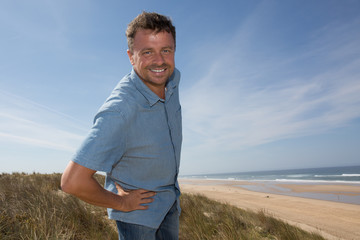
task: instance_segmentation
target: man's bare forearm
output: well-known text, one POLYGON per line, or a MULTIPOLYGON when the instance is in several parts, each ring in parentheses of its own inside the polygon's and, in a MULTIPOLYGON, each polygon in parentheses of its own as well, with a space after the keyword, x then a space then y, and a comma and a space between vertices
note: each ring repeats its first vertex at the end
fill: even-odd
POLYGON ((153 192, 141 189, 130 191, 125 191, 117 184, 118 195, 105 189, 95 180, 93 176, 96 171, 87 168, 73 162, 70 162, 62 175, 61 183, 61 187, 63 191, 73 195, 84 201, 94 205, 118 210, 126 212, 136 210, 144 210, 149 207, 142 205, 153 201, 152 197, 156 194, 153 192))

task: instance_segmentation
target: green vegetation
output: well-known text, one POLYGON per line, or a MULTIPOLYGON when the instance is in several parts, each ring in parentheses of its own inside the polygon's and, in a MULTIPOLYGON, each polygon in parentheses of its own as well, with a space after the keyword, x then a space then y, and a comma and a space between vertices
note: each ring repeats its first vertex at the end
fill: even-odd
MULTIPOLYGON (((117 232, 115 222, 106 218, 107 214, 104 208, 96 207, 83 202, 74 197, 64 193, 60 189, 60 174, 29 174, 16 173, 12 174, 0 174, 0 240, 27 239, 59 239, 63 240, 68 239, 90 240, 105 239, 117 239, 117 232)), ((180 239, 202 240, 219 239, 223 240, 234 239, 324 239, 316 235, 308 233, 268 216, 264 212, 256 213, 247 212, 229 205, 221 204, 210 200, 202 196, 184 194, 181 198, 183 212, 180 219, 180 239)), ((102 185, 105 177, 97 175, 98 180, 102 185)))

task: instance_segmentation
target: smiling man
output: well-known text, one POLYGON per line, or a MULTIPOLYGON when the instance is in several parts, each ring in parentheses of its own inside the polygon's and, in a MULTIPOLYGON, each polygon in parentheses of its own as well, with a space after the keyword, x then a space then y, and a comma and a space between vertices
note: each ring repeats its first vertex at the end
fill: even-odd
POLYGON ((179 101, 178 85, 180 78, 180 73, 175 67, 174 59, 176 43, 175 28, 169 18, 159 14, 143 12, 130 23, 126 32, 129 48, 127 52, 130 62, 133 67, 132 71, 122 79, 96 115, 92 129, 62 175, 61 187, 66 192, 72 194, 89 203, 100 206, 107 207, 110 218, 116 220, 119 232, 119 239, 170 239, 178 239, 180 206, 179 201, 180 192, 177 180, 180 160, 180 154, 182 138, 181 109, 179 101), (106 172, 106 181, 104 189, 92 176, 98 171, 106 172))

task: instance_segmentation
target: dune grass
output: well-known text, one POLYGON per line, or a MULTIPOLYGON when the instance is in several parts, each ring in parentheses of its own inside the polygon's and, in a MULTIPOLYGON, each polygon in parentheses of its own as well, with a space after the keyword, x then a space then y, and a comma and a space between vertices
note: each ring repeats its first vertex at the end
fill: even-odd
POLYGON ((233 240, 237 240, 241 239, 248 240, 273 239, 300 240, 322 240, 325 239, 316 234, 306 232, 294 226, 290 225, 267 214, 263 210, 257 213, 243 210, 228 204, 223 204, 209 199, 201 195, 192 195, 184 194, 181 199, 182 211, 180 218, 180 239, 205 240, 216 240, 220 239, 233 240))
POLYGON ((64 193, 60 189, 60 174, 53 174, 49 175, 39 174, 2 174, 0 177, 0 239, 71 239, 117 239, 117 233, 113 221, 108 221, 105 209, 92 206, 64 193))
MULTIPOLYGON (((60 174, 32 174, 15 173, 11 174, 0 174, 0 240, 37 239, 72 239, 77 240, 117 239, 117 232, 115 222, 107 218, 106 209, 90 205, 81 201, 74 197, 64 193, 60 189, 60 174)), ((229 205, 218 203, 201 196, 183 194, 181 198, 182 212, 180 219, 180 240, 194 240, 219 239, 223 240, 234 239, 324 239, 314 234, 308 233, 268 216, 264 212, 254 213, 242 210, 229 205)), ((103 176, 98 175, 97 179, 102 185, 104 181, 103 176)))

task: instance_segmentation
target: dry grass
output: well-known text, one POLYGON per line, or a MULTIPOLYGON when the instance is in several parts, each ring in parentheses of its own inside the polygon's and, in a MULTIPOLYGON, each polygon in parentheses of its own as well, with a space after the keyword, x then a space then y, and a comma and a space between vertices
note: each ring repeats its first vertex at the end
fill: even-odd
POLYGON ((270 216, 263 211, 256 213, 250 211, 246 211, 227 204, 223 204, 209 199, 201 195, 192 195, 184 194, 181 199, 182 209, 182 213, 180 219, 180 239, 203 240, 238 240, 242 239, 247 240, 273 239, 294 240, 321 240, 325 239, 316 234, 306 232, 300 229, 270 216))
POLYGON ((43 174, 14 174, 0 174, 0 240, 13 239, 65 239, 117 239, 117 234, 114 222, 107 219, 105 209, 92 206, 64 193, 60 189, 60 174, 45 175, 43 174))
MULTIPOLYGON (((74 197, 64 193, 60 189, 60 174, 31 174, 16 173, 12 174, 0 174, 0 240, 17 239, 57 239, 61 240, 70 239, 87 239, 91 240, 102 239, 117 239, 117 234, 115 222, 107 219, 107 214, 104 208, 96 207, 83 202, 74 197)), ((263 212, 257 213, 248 212, 228 205, 217 203, 202 196, 185 194, 181 196, 182 212, 180 223, 180 239, 184 240, 237 239, 323 239, 317 235, 308 233, 270 217, 263 212)), ((97 176, 98 181, 103 184, 104 176, 97 176)))

